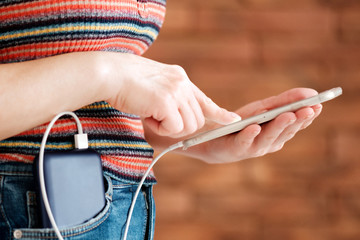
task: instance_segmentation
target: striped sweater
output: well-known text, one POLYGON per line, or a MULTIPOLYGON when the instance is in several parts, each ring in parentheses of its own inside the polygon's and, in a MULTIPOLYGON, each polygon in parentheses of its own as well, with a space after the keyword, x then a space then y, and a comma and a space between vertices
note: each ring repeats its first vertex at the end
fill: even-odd
MULTIPOLYGON (((85 51, 111 51, 141 55, 151 44, 157 36, 164 19, 165 11, 165 0, 1 0, 0 5, 0 63, 6 63, 26 61, 72 52, 85 51)), ((141 121, 138 116, 124 113, 112 108, 107 102, 97 102, 76 111, 83 125, 84 131, 88 133, 90 147, 98 151, 101 155, 105 173, 121 180, 131 183, 138 182, 152 160, 153 150, 145 140, 141 121)), ((0 166, 5 163, 18 164, 32 164, 34 157, 38 154, 42 136, 45 131, 47 124, 45 124, 0 142, 0 166)), ((77 131, 75 123, 69 118, 62 118, 55 125, 52 130, 46 146, 47 151, 73 149, 73 134, 77 131)), ((154 183, 155 179, 152 173, 145 182, 149 184, 154 183)))

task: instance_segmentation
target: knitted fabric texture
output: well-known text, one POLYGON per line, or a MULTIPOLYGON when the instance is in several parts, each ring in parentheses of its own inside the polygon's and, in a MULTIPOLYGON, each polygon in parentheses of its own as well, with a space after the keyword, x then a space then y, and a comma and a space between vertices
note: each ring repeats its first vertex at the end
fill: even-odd
MULTIPOLYGON (((72 52, 87 51, 109 51, 141 55, 151 44, 157 36, 164 19, 165 11, 165 0, 55 0, 1 0, 0 5, 0 63, 6 63, 26 61, 72 52)), ((101 156, 105 173, 121 180, 131 183, 138 182, 152 160, 153 150, 149 144, 145 141, 143 128, 140 118, 134 115, 123 113, 113 108, 107 102, 98 102, 75 111, 83 125, 84 130, 89 136, 89 146, 99 152, 101 156)), ((41 140, 47 125, 45 124, 0 142, 0 169, 2 163, 23 163, 32 164, 34 158, 39 152, 41 140)), ((52 130, 47 143, 46 150, 50 151, 61 150, 68 150, 73 148, 73 134, 77 132, 76 126, 72 118, 61 118, 55 125, 52 130)), ((152 173, 145 182, 151 184, 157 182, 152 173)))

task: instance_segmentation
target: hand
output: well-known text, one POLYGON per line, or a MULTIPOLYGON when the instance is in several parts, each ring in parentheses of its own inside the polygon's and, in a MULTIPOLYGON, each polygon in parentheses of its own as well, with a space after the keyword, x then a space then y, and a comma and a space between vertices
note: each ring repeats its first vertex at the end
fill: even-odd
MULTIPOLYGON (((319 104, 314 106, 302 108, 294 113, 290 112, 284 113, 280 115, 273 120, 265 124, 259 125, 254 124, 247 127, 238 133, 229 135, 200 145, 192 150, 188 149, 193 152, 192 156, 199 158, 209 163, 222 163, 238 161, 244 159, 262 156, 266 154, 280 150, 288 140, 294 137, 297 132, 309 126, 312 122, 321 112, 322 106, 323 105, 319 104)), ((244 118, 296 101, 317 94, 316 90, 301 88, 287 91, 277 96, 254 102, 247 105, 235 111, 244 118)))
POLYGON ((239 115, 227 111, 219 107, 212 101, 191 82, 183 69, 178 66, 164 64, 141 57, 128 54, 111 54, 112 57, 108 63, 112 63, 109 69, 112 95, 107 101, 113 106, 121 111, 141 116, 146 127, 156 134, 161 136, 180 137, 188 135, 203 127, 206 119, 223 124, 227 124, 239 119, 239 115))

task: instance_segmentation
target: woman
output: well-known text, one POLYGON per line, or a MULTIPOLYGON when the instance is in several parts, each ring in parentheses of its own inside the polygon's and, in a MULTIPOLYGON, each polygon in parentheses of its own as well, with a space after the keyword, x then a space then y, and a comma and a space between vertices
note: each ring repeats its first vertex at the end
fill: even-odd
MULTIPOLYGON (((33 184, 32 165, 34 157, 38 154, 40 143, 48 121, 58 113, 65 111, 75 111, 89 136, 90 147, 101 153, 104 175, 107 185, 106 206, 97 216, 82 224, 63 229, 61 234, 68 239, 121 239, 134 188, 152 160, 153 148, 162 149, 191 134, 236 121, 241 117, 246 117, 317 93, 312 89, 292 89, 280 95, 246 105, 233 113, 219 107, 194 85, 181 67, 160 63, 140 56, 154 41, 163 22, 165 11, 165 0, 102 0, 98 1, 82 0, 5 0, 0 3, 0 85, 0 187, 0 239, 50 239, 55 237, 53 230, 39 228, 35 189, 33 184)), ((291 113, 285 113, 263 126, 252 125, 237 133, 179 152, 211 163, 232 162, 263 155, 281 149, 284 143, 312 122, 321 113, 321 104, 291 113)), ((152 185, 157 181, 152 173, 146 180, 143 195, 136 207, 130 228, 128 239, 152 239, 155 219, 152 185)), ((57 122, 48 141, 47 150, 72 150, 72 137, 77 128, 71 119, 65 118, 57 122)))

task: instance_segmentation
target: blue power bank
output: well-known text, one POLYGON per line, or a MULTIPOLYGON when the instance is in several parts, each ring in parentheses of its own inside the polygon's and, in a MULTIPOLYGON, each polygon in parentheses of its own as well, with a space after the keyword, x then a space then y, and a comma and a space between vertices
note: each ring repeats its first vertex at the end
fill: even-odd
MULTIPOLYGON (((55 221, 59 228, 74 226, 85 222, 97 215, 105 207, 105 192, 102 168, 100 156, 95 151, 88 149, 83 150, 78 150, 55 152, 45 152, 44 157, 44 174, 46 189, 50 206, 54 216, 55 221)), ((52 227, 44 206, 42 196, 40 191, 38 158, 36 158, 34 163, 34 174, 37 187, 37 197, 39 204, 41 223, 43 228, 52 228, 52 227)))

